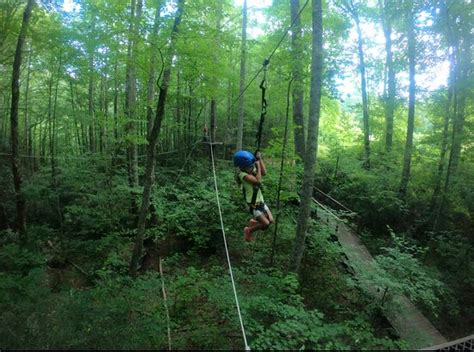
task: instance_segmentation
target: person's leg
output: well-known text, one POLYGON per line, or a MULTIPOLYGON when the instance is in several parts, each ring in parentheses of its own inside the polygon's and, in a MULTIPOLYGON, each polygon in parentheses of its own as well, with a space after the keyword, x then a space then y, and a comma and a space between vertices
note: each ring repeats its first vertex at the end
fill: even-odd
POLYGON ((253 239, 252 234, 256 231, 260 230, 264 231, 265 230, 269 227, 270 223, 265 214, 260 212, 255 211, 256 215, 261 214, 256 217, 258 221, 254 221, 251 226, 248 226, 244 228, 244 237, 245 241, 250 241, 253 239))
POLYGON ((255 222, 253 226, 249 227, 252 233, 255 231, 261 230, 265 230, 269 227, 270 223, 265 214, 262 214, 257 217, 257 221, 255 222))
POLYGON ((274 219, 272 214, 270 210, 266 204, 265 205, 265 214, 270 224, 274 222, 274 219))
POLYGON ((256 224, 257 224, 258 221, 256 219, 252 218, 251 218, 248 223, 248 227, 252 227, 256 224))

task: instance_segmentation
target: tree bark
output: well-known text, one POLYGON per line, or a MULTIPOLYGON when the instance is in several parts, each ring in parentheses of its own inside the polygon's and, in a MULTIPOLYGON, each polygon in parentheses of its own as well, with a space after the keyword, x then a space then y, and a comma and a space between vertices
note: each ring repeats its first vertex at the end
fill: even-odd
MULTIPOLYGON (((436 230, 438 225, 438 221, 441 215, 448 195, 448 191, 454 186, 461 153, 462 146, 464 139, 465 107, 467 96, 472 89, 472 78, 470 77, 472 53, 471 52, 471 38, 469 21, 462 17, 471 15, 467 11, 461 14, 461 18, 457 18, 447 22, 448 30, 448 34, 452 37, 454 45, 453 50, 454 55, 457 60, 456 66, 454 73, 452 111, 453 127, 451 141, 451 147, 445 181, 441 198, 437 211, 433 228, 436 230), (451 25, 452 25, 456 31, 456 23, 460 23, 461 29, 457 31, 461 36, 454 40, 451 25)), ((447 4, 443 2, 447 12, 449 10, 447 4)), ((471 1, 470 6, 472 6, 472 0, 471 1)))
POLYGON ((396 89, 395 72, 393 60, 391 34, 392 30, 391 19, 393 8, 389 5, 393 2, 380 0, 379 1, 380 12, 385 39, 386 62, 388 87, 387 93, 384 97, 385 103, 386 132, 385 145, 386 152, 391 152, 393 141, 394 115, 395 107, 396 89))
MULTIPOLYGON (((433 212, 439 205, 441 197, 440 193, 442 180, 445 168, 446 160, 446 156, 448 149, 449 127, 450 122, 453 118, 453 113, 455 112, 454 105, 454 87, 456 75, 456 61, 457 45, 455 42, 449 27, 450 23, 450 18, 447 6, 445 2, 441 2, 441 15, 445 18, 447 30, 448 52, 450 65, 448 83, 448 91, 446 109, 444 118, 443 131, 440 152, 440 157, 438 163, 438 168, 435 180, 435 185, 433 189, 433 193, 430 206, 430 211, 433 212)), ((435 223, 437 222, 437 214, 433 214, 436 216, 435 223)))
POLYGON ((465 111, 467 95, 472 90, 470 78, 471 62, 471 38, 470 29, 464 24, 462 32, 462 46, 460 47, 458 68, 456 77, 454 98, 456 107, 454 116, 451 146, 448 168, 445 185, 445 194, 453 182, 457 172, 461 153, 461 148, 464 141, 464 135, 465 111))
POLYGON ((303 53, 301 41, 301 22, 298 14, 300 10, 300 4, 299 0, 291 0, 291 20, 294 25, 291 32, 292 73, 293 77, 293 89, 292 93, 293 103, 294 140, 296 153, 303 160, 305 152, 305 144, 304 117, 303 112, 304 94, 302 78, 303 72, 303 62, 302 57, 303 53))
POLYGON ((412 151, 413 149, 413 137, 415 113, 415 95, 416 91, 415 80, 415 59, 416 55, 415 36, 413 2, 409 1, 409 7, 407 10, 407 28, 408 50, 409 78, 409 94, 408 119, 406 143, 405 148, 404 159, 401 182, 399 192, 401 199, 405 198, 407 191, 410 175, 412 151))
POLYGON ((246 74, 246 63, 247 41, 247 0, 244 0, 242 11, 242 24, 241 45, 240 68, 239 93, 239 113, 237 133, 236 149, 241 151, 242 147, 243 137, 244 115, 244 94, 246 74))
POLYGON ((59 85, 61 65, 61 52, 59 58, 55 89, 54 98, 54 102, 51 102, 52 97, 52 93, 53 77, 51 77, 50 85, 49 100, 49 106, 48 110, 49 112, 48 116, 50 129, 49 132, 49 145, 50 153, 51 173, 52 181, 53 185, 56 185, 56 129, 56 120, 57 102, 59 85))
POLYGON ((362 34, 358 15, 355 11, 354 18, 356 25, 358 36, 358 44, 359 66, 361 81, 362 106, 363 108, 363 121, 364 143, 364 164, 363 164, 366 169, 370 169, 370 145, 369 114, 368 101, 367 92, 366 73, 364 56, 363 47, 362 34))
POLYGON ((12 169, 15 193, 16 211, 16 229, 19 233, 22 242, 26 244, 28 241, 26 226, 26 203, 24 195, 22 192, 22 173, 19 155, 18 111, 19 106, 20 90, 19 82, 22 59, 22 52, 28 28, 33 7, 35 4, 35 0, 29 0, 24 11, 22 23, 17 43, 14 60, 12 74, 12 89, 11 112, 10 118, 11 124, 11 139, 12 169))
POLYGON ((127 148, 128 170, 129 183, 132 188, 138 186, 138 161, 137 146, 134 140, 136 136, 136 125, 134 121, 136 112, 136 96, 137 92, 136 81, 136 45, 138 38, 138 31, 139 15, 141 7, 141 0, 131 0, 130 10, 131 12, 130 17, 129 34, 127 54, 126 83, 126 88, 125 111, 128 121, 126 126, 127 134, 129 139, 127 148))
POLYGON ((23 145, 24 143, 24 150, 27 155, 31 157, 31 136, 29 116, 29 89, 31 69, 31 63, 32 51, 30 47, 28 58, 27 69, 27 73, 25 89, 24 98, 24 140, 23 145))
POLYGON ((290 270, 298 273, 305 248, 305 240, 310 214, 313 190, 314 175, 318 145, 318 138, 321 98, 323 57, 323 35, 322 12, 322 0, 312 0, 312 27, 313 31, 312 44, 311 81, 310 106, 308 125, 308 132, 304 162, 303 186, 300 198, 301 202, 299 210, 297 226, 290 265, 290 270))
POLYGON ((150 59, 149 74, 147 86, 147 138, 151 132, 153 125, 153 110, 152 106, 154 101, 156 80, 156 70, 158 49, 157 46, 159 22, 160 18, 160 14, 162 3, 161 1, 157 1, 154 23, 151 35, 151 54, 150 59))
MULTIPOLYGON (((215 137, 217 125, 217 102, 214 94, 211 99, 210 118, 210 129, 209 133, 210 137, 210 142, 215 142, 215 137)), ((216 36, 215 41, 216 49, 213 59, 216 66, 218 65, 219 58, 218 55, 220 43, 218 38, 220 31, 221 23, 220 25, 222 14, 222 3, 218 1, 216 12, 217 12, 216 25, 216 36)), ((213 78, 215 87, 218 87, 219 81, 215 78, 213 78)))
POLYGON ((175 17, 175 19, 171 34, 171 40, 169 50, 160 88, 159 89, 159 95, 155 118, 152 130, 148 139, 146 165, 144 179, 144 184, 142 200, 137 227, 137 232, 134 249, 132 255, 129 268, 129 274, 136 277, 138 264, 142 253, 146 219, 150 203, 151 190, 154 182, 154 173, 156 153, 156 146, 165 112, 165 107, 169 83, 171 75, 171 61, 182 15, 184 3, 184 0, 178 0, 178 8, 175 17))

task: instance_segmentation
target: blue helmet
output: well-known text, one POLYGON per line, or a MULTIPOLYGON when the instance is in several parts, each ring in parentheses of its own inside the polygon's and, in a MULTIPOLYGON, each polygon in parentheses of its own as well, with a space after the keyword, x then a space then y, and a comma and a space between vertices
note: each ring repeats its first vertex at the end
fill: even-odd
POLYGON ((235 166, 240 168, 241 169, 250 167, 254 164, 256 160, 254 156, 251 152, 244 150, 240 150, 235 153, 233 158, 234 164, 235 166))

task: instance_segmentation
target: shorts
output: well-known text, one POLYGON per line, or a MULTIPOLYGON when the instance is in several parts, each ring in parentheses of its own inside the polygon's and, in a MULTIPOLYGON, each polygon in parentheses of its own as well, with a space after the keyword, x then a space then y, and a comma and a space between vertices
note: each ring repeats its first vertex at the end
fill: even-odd
POLYGON ((265 203, 259 203, 257 204, 256 204, 255 208, 254 208, 249 205, 249 211, 251 215, 255 218, 257 218, 265 213, 271 211, 265 203))

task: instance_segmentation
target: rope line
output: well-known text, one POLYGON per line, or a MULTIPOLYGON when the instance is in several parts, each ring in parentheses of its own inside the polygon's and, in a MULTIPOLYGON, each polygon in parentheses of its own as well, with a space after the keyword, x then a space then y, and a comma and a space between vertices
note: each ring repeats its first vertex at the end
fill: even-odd
POLYGON ((315 190, 323 195, 327 198, 333 201, 337 204, 344 208, 346 210, 355 214, 355 212, 350 209, 346 206, 335 199, 321 190, 315 186, 313 186, 315 190))
POLYGON ((342 222, 344 221, 342 220, 329 209, 321 203, 318 201, 313 197, 312 200, 324 210, 337 220, 337 221, 342 222))
POLYGON ((211 160, 213 172, 214 183, 220 221, 224 243, 227 259, 229 271, 230 276, 232 284, 235 301, 243 337, 245 346, 245 350, 250 351, 250 348, 247 342, 247 340, 241 312, 238 298, 230 259, 227 243, 222 213, 220 202, 215 166, 213 150, 212 139, 210 144, 209 142, 211 156, 211 160))
MULTIPOLYGON (((299 17, 308 4, 310 0, 307 0, 295 17, 288 28, 287 29, 283 34, 277 45, 274 48, 269 56, 265 61, 270 61, 270 60, 274 55, 280 46, 290 30, 291 30, 299 17)), ((238 96, 230 105, 228 109, 229 112, 238 100, 239 101, 240 97, 244 95, 246 91, 253 82, 264 69, 265 65, 263 65, 255 74, 253 77, 246 86, 242 92, 238 96)))
POLYGON ((168 306, 167 302, 167 298, 164 279, 163 271, 162 266, 162 259, 163 258, 159 257, 159 269, 161 280, 162 292, 164 303, 163 301, 166 314, 167 322, 167 329, 168 345, 168 349, 172 351, 171 339, 170 318, 168 306))
POLYGON ((288 34, 288 33, 292 28, 296 22, 296 21, 300 16, 303 10, 305 9, 309 2, 309 0, 307 0, 295 17, 286 31, 285 31, 277 45, 273 50, 267 60, 270 61, 270 60, 273 56, 278 48, 282 43, 285 38, 288 34))

